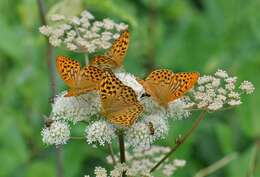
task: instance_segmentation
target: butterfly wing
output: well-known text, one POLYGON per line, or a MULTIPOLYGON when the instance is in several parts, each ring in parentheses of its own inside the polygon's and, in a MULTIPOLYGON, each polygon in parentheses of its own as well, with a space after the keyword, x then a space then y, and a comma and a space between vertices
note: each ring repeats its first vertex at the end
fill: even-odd
POLYGON ((69 97, 70 96, 76 96, 89 92, 89 91, 98 90, 100 81, 101 81, 102 75, 102 71, 99 69, 93 66, 85 66, 84 68, 80 69, 80 65, 78 62, 63 56, 58 56, 56 61, 57 69, 60 74, 62 78, 69 87, 69 91, 68 92, 65 96, 69 97))
POLYGON ((116 62, 109 57, 107 56, 97 56, 95 57, 94 57, 90 64, 90 65, 103 69, 109 69, 116 68, 117 64, 116 62))
POLYGON ((80 66, 79 62, 76 61, 64 56, 58 56, 56 59, 56 64, 57 70, 61 77, 67 85, 71 88, 75 88, 76 86, 76 80, 80 72, 80 66))
POLYGON ((137 97, 133 89, 127 86, 123 85, 123 83, 118 79, 116 77, 112 72, 106 71, 103 79, 101 82, 100 87, 100 91, 102 107, 102 113, 110 122, 121 125, 126 126, 131 126, 143 111, 143 106, 138 102, 137 97))
POLYGON ((95 66, 102 69, 107 69, 105 68, 114 69, 119 67, 123 64, 123 60, 125 56, 126 52, 128 48, 129 38, 129 33, 126 29, 126 31, 122 32, 118 39, 116 39, 112 45, 112 47, 106 52, 104 56, 97 56, 91 61, 90 65, 95 66))
POLYGON ((101 81, 102 77, 102 73, 104 72, 96 67, 92 66, 85 66, 85 67, 81 69, 80 73, 76 81, 76 89, 77 89, 85 93, 86 92, 90 91, 97 90, 99 89, 99 85, 101 81))
POLYGON ((147 93, 151 95, 161 106, 167 107, 168 103, 180 97, 193 87, 193 86, 196 82, 199 76, 200 75, 196 72, 192 72, 174 73, 169 70, 158 70, 154 71, 149 75, 145 81, 140 81, 140 82, 144 87, 147 93))
POLYGON ((115 41, 110 49, 105 55, 110 58, 116 62, 117 66, 121 66, 123 64, 123 60, 128 49, 129 41, 129 34, 128 30, 124 30, 126 31, 122 32, 119 38, 115 40, 115 41))

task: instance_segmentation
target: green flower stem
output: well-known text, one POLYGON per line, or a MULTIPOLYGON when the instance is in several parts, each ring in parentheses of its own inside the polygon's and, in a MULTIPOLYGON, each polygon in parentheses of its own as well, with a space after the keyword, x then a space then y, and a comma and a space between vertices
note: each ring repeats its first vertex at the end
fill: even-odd
POLYGON ((183 137, 183 138, 178 139, 176 142, 175 146, 172 147, 170 151, 171 152, 168 152, 154 167, 149 171, 151 172, 155 171, 167 158, 168 160, 168 157, 176 151, 194 132, 198 127, 201 122, 204 118, 206 114, 206 111, 202 111, 196 120, 191 128, 183 137))

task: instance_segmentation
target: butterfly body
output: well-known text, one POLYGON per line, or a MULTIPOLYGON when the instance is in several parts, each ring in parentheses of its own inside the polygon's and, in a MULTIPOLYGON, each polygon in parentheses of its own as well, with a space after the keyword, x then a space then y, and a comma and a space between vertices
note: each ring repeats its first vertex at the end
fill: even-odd
POLYGON ((86 93, 90 91, 97 90, 99 89, 99 84, 101 80, 103 71, 93 66, 86 66, 82 68, 80 68, 80 63, 67 57, 62 56, 58 56, 56 60, 56 63, 57 69, 61 77, 64 81, 69 87, 68 93, 64 96, 66 97, 73 96, 77 96, 86 93))
POLYGON ((129 40, 129 33, 127 30, 123 32, 122 33, 118 39, 113 43, 111 48, 105 54, 105 55, 99 56, 93 57, 95 58, 91 61, 90 65, 95 66, 102 69, 108 68, 109 69, 116 69, 122 66, 123 65, 123 61, 128 48, 129 40))
POLYGON ((101 107, 102 105, 102 115, 105 117, 112 123, 123 126, 131 126, 136 120, 143 111, 143 107, 139 102, 135 93, 133 89, 123 84, 113 73, 109 71, 105 71, 103 78, 100 85, 101 107))
POLYGON ((172 71, 164 69, 159 69, 161 70, 156 70, 149 74, 149 76, 144 80, 139 81, 143 86, 146 92, 150 95, 151 95, 154 100, 162 106, 166 108, 168 107, 168 103, 176 99, 177 99, 183 95, 188 91, 191 89, 198 79, 199 75, 199 73, 195 72, 191 72, 173 73, 172 71))

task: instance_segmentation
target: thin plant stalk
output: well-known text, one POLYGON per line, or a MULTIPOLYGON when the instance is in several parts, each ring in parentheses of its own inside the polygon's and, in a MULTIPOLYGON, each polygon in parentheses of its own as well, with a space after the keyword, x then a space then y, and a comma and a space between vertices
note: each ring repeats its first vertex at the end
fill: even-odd
POLYGON ((112 144, 108 144, 108 148, 113 164, 114 165, 116 165, 116 161, 113 149, 112 144))
MULTIPOLYGON (((52 61, 54 53, 54 48, 47 42, 48 47, 47 48, 47 58, 46 56, 48 69, 50 83, 51 97, 54 97, 56 93, 56 87, 54 71, 53 63, 52 61)), ((62 148, 61 146, 57 146, 55 154, 56 158, 56 165, 57 177, 61 177, 65 176, 63 174, 62 155, 62 148)), ((47 22, 45 17, 46 13, 45 3, 44 0, 37 0, 37 2, 39 10, 39 14, 42 26, 43 25, 47 25, 47 22)))
POLYGON ((206 111, 202 111, 192 126, 186 134, 181 138, 177 140, 175 146, 173 146, 169 152, 155 165, 151 168, 150 172, 152 172, 156 170, 165 160, 169 158, 170 154, 171 155, 190 137, 198 127, 201 122, 204 118, 206 113, 206 111))
POLYGON ((230 154, 221 159, 207 167, 203 169, 202 169, 193 176, 196 177, 204 177, 208 176, 213 173, 220 169, 221 168, 222 168, 228 164, 232 161, 237 158, 238 154, 237 153, 233 153, 231 154, 230 154))
MULTIPOLYGON (((125 151, 124 138, 124 134, 123 132, 119 132, 118 134, 119 142, 120 156, 120 161, 121 163, 125 163, 126 162, 125 151)), ((123 171, 122 177, 126 177, 126 173, 124 172, 123 171)))

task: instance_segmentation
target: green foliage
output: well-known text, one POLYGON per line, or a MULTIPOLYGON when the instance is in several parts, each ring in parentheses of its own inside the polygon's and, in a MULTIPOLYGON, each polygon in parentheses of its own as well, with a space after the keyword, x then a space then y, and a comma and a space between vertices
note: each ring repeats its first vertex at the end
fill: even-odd
MULTIPOLYGON (((210 177, 220 176, 235 177, 245 176, 252 168, 257 151, 256 143, 260 136, 260 111, 259 107, 260 93, 258 89, 260 85, 260 13, 260 0, 229 0, 203 0, 140 0, 102 0, 52 1, 48 0, 46 6, 49 10, 49 14, 60 12, 68 15, 80 13, 81 9, 87 8, 99 18, 108 17, 130 24, 131 38, 130 48, 125 61, 126 69, 143 78, 148 72, 155 68, 168 68, 174 71, 198 71, 205 74, 214 72, 217 68, 224 68, 241 80, 247 79, 255 83, 256 91, 253 97, 245 97, 242 105, 234 110, 208 115, 197 132, 182 148, 178 150, 177 157, 187 159, 187 166, 182 170, 177 171, 176 176, 193 176, 199 169, 204 168, 232 152, 237 152, 239 157, 210 177)), ((1 87, 0 100, 0 159, 2 163, 0 167, 0 177, 28 177, 55 176, 55 148, 42 145, 40 133, 44 116, 49 114, 50 106, 47 99, 50 95, 49 73, 47 69, 46 54, 46 41, 37 30, 40 25, 37 2, 33 0, 16 0, 12 1, 0 1, 0 83, 1 87)), ((84 142, 74 142, 64 146, 63 153, 65 177, 82 176, 93 171, 94 166, 105 165, 106 148, 94 149, 84 142)), ((159 144, 169 145, 173 144, 175 138, 189 128, 194 119, 173 122, 171 133, 167 139, 159 144)), ((83 58, 81 54, 74 55, 79 58, 83 58)), ((76 132, 83 134, 83 129, 76 132)), ((253 176, 257 177, 259 170, 253 176)), ((59 55, 65 51, 58 51, 59 55)), ((60 86, 58 90, 63 90, 60 86)))

